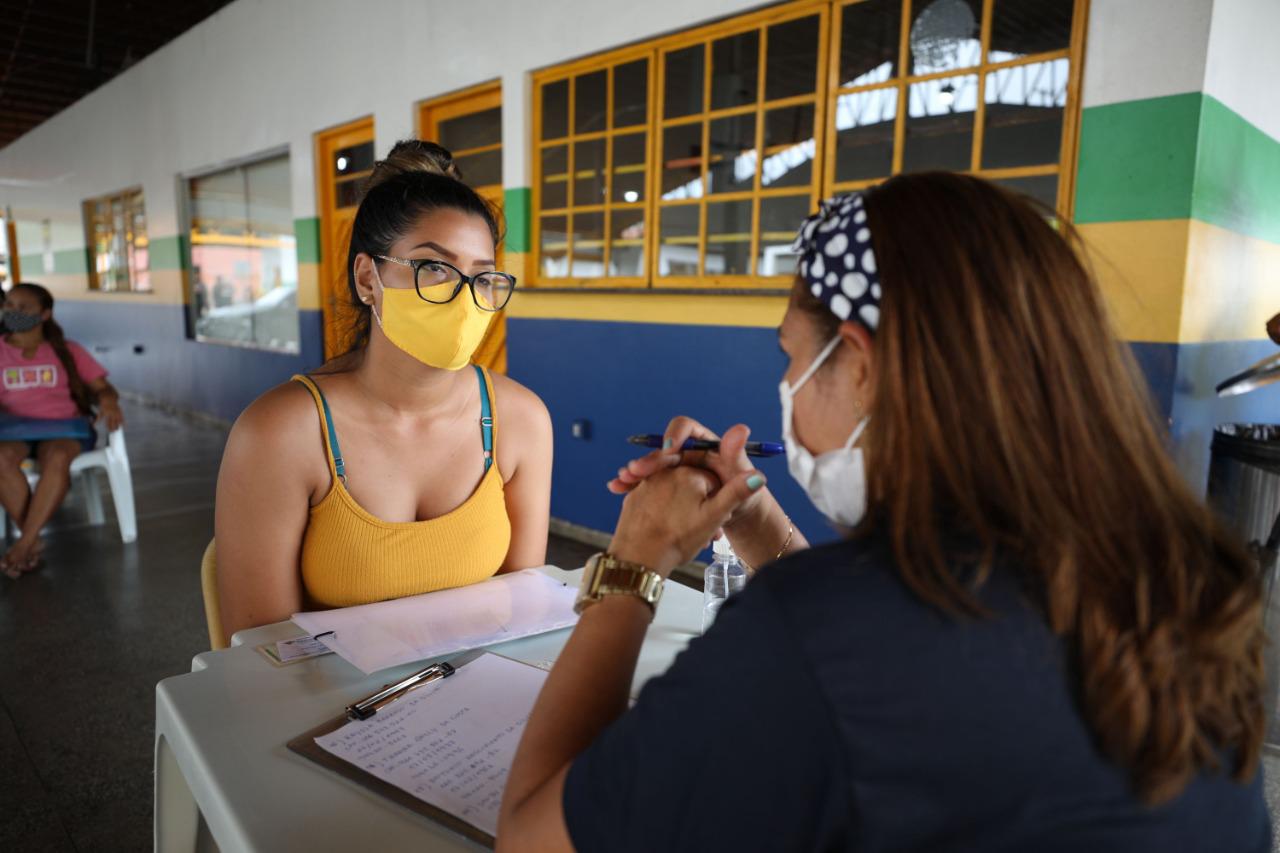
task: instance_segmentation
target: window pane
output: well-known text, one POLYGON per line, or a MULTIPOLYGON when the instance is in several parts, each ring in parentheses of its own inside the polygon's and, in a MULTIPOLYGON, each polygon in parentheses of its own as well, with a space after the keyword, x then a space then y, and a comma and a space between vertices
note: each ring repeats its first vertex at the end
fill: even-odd
POLYGON ((861 3, 845 6, 842 11, 839 82, 842 87, 859 86, 885 82, 898 74, 898 55, 901 24, 901 0, 868 0, 861 3))
POLYGON ((562 145, 544 148, 541 153, 541 171, 540 208, 544 210, 560 209, 567 206, 568 167, 567 146, 562 145))
POLYGON ((909 99, 903 160, 903 171, 938 169, 962 171, 970 169, 972 140, 977 91, 977 77, 972 76, 943 78, 912 84, 909 89, 909 99))
POLYGON ((604 204, 605 199, 604 178, 605 156, 605 139, 596 139, 574 144, 574 193, 573 198, 575 206, 604 204))
POLYGON ((750 200, 734 201, 707 204, 707 231, 704 266, 704 275, 746 275, 750 273, 750 249, 752 204, 750 200))
POLYGON ((766 187, 805 186, 811 184, 815 146, 813 133, 815 110, 811 103, 767 111, 765 115, 764 141, 765 157, 762 167, 761 184, 766 187))
POLYGON ((704 96, 704 46, 700 44, 666 54, 664 74, 664 117, 669 119, 703 112, 704 96))
POLYGON ((603 256, 604 252, 604 214, 598 213, 575 213, 572 218, 572 259, 570 276, 587 278, 604 276, 603 256))
POLYGON ((993 14, 989 62, 999 62, 1026 55, 1064 49, 1069 46, 1074 0, 995 0, 993 14))
POLYGON ((801 222, 811 213, 809 195, 766 198, 761 200, 760 226, 760 252, 757 262, 758 274, 762 276, 791 275, 795 273, 798 256, 790 250, 801 222))
POLYGON ((766 66, 766 101, 816 92, 817 70, 819 47, 819 19, 816 15, 771 26, 768 31, 766 66))
POLYGON ((637 133, 614 136, 610 142, 613 148, 611 173, 612 181, 611 200, 615 202, 633 203, 643 200, 645 193, 646 173, 645 175, 646 133, 637 133))
POLYGON ((457 151, 501 143, 501 107, 495 107, 490 109, 463 115, 440 122, 438 126, 438 143, 453 151, 457 151))
POLYGON ((698 274, 698 240, 700 205, 665 206, 660 209, 660 221, 659 276, 694 276, 698 274))
POLYGON ((617 128, 645 124, 647 119, 648 59, 643 59, 615 67, 613 73, 613 126, 617 128))
POLYGON ((710 134, 709 189, 711 193, 733 192, 753 189, 758 159, 755 147, 755 114, 731 116, 714 120, 710 123, 710 134))
POLYGON ((1030 197, 1038 201, 1051 210, 1056 209, 1057 199, 1058 177, 1055 173, 1050 175, 1003 179, 999 179, 994 182, 1014 191, 1030 197))
MULTIPOLYGON (((293 227, 289 158, 279 157, 188 181, 192 228, 189 236, 191 247, 191 317, 196 339, 237 344, 291 353, 299 351, 297 246, 293 227)), ((359 184, 358 178, 344 184, 359 184)))
POLYGON ((552 278, 568 276, 567 218, 563 216, 541 217, 540 224, 540 238, 541 272, 544 277, 552 278))
POLYGON ((611 214, 611 242, 608 275, 618 277, 640 277, 644 271, 644 211, 636 209, 615 209, 611 214))
POLYGON ((542 91, 541 137, 543 140, 560 138, 568 135, 568 80, 561 80, 543 86, 542 91))
POLYGON ((985 79, 985 125, 982 158, 983 169, 1057 163, 1060 156, 1063 115, 1066 102, 1069 65, 1067 58, 1047 62, 1002 68, 988 73, 985 79))
POLYGON ((606 126, 606 70, 602 70, 576 77, 574 83, 574 123, 575 133, 586 133, 603 130, 606 126))
POLYGON ((502 185, 502 151, 498 149, 477 154, 460 156, 455 159, 455 163, 461 171, 462 176, 466 183, 474 187, 481 187, 493 185, 502 185))
POLYGON ((334 154, 333 173, 334 177, 340 177, 370 170, 374 166, 375 157, 374 142, 367 142, 339 150, 334 154))
POLYGON ((759 67, 759 30, 752 30, 712 42, 711 110, 756 103, 757 89, 759 67))
POLYGON ((836 145, 835 181, 840 182, 864 180, 888 176, 892 171, 894 148, 894 129, 897 112, 898 89, 885 88, 842 95, 837 98, 835 111, 836 145))
POLYGON ((981 56, 981 44, 979 38, 979 26, 981 19, 981 0, 934 0, 913 5, 914 18, 909 35, 909 42, 912 59, 912 74, 925 74, 976 66, 981 56))
POLYGON ((339 209, 357 206, 361 198, 364 182, 364 178, 355 178, 335 183, 335 204, 339 209))
POLYGON ((299 351, 299 322, 297 296, 298 278, 296 237, 293 230, 289 161, 286 156, 244 167, 248 204, 248 231, 261 241, 259 245, 247 247, 250 275, 252 342, 260 348, 291 352, 299 351))
POLYGON ((661 183, 662 199, 669 200, 700 197, 703 193, 702 172, 702 123, 695 123, 665 128, 663 134, 663 143, 661 183))

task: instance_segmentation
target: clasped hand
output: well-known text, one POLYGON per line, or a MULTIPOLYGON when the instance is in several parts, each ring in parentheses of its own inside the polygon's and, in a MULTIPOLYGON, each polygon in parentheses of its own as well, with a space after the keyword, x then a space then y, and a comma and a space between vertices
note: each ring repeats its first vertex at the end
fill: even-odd
POLYGON ((763 511, 768 500, 764 475, 754 468, 744 450, 751 430, 742 425, 731 427, 722 438, 689 417, 676 417, 664 433, 668 447, 629 462, 607 486, 612 493, 626 495, 609 553, 621 559, 639 563, 666 577, 677 566, 692 559, 715 536, 728 526, 740 524, 763 511), (688 438, 720 440, 720 451, 679 451, 688 438))

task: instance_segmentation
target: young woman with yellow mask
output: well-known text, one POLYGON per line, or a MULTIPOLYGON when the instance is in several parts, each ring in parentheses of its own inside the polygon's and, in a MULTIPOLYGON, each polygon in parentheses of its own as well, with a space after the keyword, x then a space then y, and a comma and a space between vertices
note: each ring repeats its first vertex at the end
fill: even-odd
POLYGON ((347 274, 354 320, 351 351, 309 376, 301 376, 266 393, 241 414, 228 440, 218 484, 216 527, 219 598, 225 633, 286 619, 300 609, 354 605, 473 583, 500 573, 544 564, 548 532, 552 446, 549 414, 537 396, 512 380, 469 364, 492 319, 512 296, 516 280, 494 268, 500 229, 491 208, 464 183, 445 148, 417 140, 400 142, 373 170, 353 224, 347 274))

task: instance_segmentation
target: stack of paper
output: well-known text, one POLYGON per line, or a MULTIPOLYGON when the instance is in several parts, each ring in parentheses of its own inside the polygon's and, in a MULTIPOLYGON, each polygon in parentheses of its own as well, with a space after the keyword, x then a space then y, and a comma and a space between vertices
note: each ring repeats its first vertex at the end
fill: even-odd
POLYGON ((481 583, 411 597, 341 609, 294 614, 292 621, 324 644, 367 674, 400 664, 433 658, 568 627, 577 622, 572 605, 577 591, 535 569, 497 576, 481 583))

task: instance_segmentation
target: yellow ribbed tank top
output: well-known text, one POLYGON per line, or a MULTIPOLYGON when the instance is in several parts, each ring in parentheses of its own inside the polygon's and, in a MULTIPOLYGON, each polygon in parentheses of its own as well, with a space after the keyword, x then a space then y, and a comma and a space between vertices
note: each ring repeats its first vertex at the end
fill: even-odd
POLYGON ((341 454, 325 398, 316 384, 307 376, 292 377, 310 390, 318 410, 332 481, 330 491, 311 510, 301 549, 301 574, 308 598, 321 607, 345 607, 418 594, 475 583, 495 575, 506 557, 512 533, 505 505, 503 482, 491 448, 496 447, 497 427, 496 416, 485 423, 493 397, 490 377, 482 368, 476 367, 482 391, 482 429, 491 427, 491 439, 486 435, 486 471, 474 493, 462 504, 442 517, 412 522, 386 522, 365 511, 347 491, 341 454))

